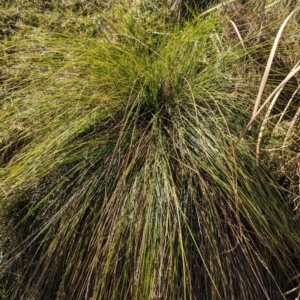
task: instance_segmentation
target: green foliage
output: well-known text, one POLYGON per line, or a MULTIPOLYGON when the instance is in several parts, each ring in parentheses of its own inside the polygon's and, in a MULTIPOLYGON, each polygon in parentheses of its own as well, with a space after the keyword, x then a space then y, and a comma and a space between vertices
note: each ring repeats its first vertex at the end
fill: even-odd
MULTIPOLYGON (((298 285, 299 229, 290 205, 276 180, 266 165, 273 159, 266 155, 265 163, 257 164, 253 144, 260 130, 258 126, 232 151, 240 132, 251 118, 254 103, 253 86, 260 85, 260 67, 256 59, 259 54, 264 62, 271 48, 271 44, 248 45, 247 51, 227 40, 228 26, 217 11, 178 22, 167 5, 158 6, 147 4, 136 7, 112 1, 109 9, 96 2, 98 18, 103 21, 97 34, 90 34, 99 26, 92 21, 94 12, 87 4, 77 9, 50 1, 49 13, 55 22, 24 25, 23 29, 2 39, 0 64, 1 80, 0 117, 0 220, 2 257, 0 263, 0 296, 4 299, 248 299, 274 299, 275 295, 284 299, 284 293, 298 285), (60 27, 70 16, 70 20, 78 18, 80 25, 60 27), (252 79, 250 88, 248 78, 240 76, 248 72, 252 79)), ((272 90, 274 80, 266 88, 272 90)))

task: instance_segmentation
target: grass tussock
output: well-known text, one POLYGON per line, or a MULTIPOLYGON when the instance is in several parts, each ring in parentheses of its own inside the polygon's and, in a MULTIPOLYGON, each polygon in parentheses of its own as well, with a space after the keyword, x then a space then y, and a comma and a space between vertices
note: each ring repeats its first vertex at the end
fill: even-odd
MULTIPOLYGON (((291 106, 269 105, 252 119, 255 102, 276 34, 288 14, 280 18, 270 7, 250 6, 254 17, 261 21, 262 11, 265 17, 260 30, 250 31, 245 27, 246 5, 239 21, 227 7, 219 5, 206 13, 190 10, 187 16, 181 1, 174 14, 168 3, 157 5, 153 2, 135 5, 114 1, 108 9, 102 3, 84 4, 75 10, 76 4, 64 7, 50 0, 51 8, 44 8, 36 16, 44 19, 45 10, 60 23, 21 23, 16 31, 2 36, 0 64, 0 230, 0 299, 264 299, 286 299, 299 293, 299 237, 297 185, 299 162, 299 149, 293 148, 299 139, 299 109, 296 102, 291 106), (286 165, 284 152, 276 153, 274 143, 283 145, 284 151, 294 149, 286 165), (70 16, 87 25, 69 25, 66 30, 60 26, 70 16), (253 120, 252 129, 237 142, 247 123, 253 120), (278 175, 277 164, 283 167, 278 175), (92 20, 104 20, 100 25, 92 20)), ((299 27, 299 15, 295 12, 281 37, 283 44, 277 46, 261 98, 262 104, 297 62, 297 47, 291 37, 299 27)), ((299 98, 297 74, 293 83, 282 87, 285 96, 291 94, 299 98)), ((17 9, 12 1, 5 9, 17 9)), ((275 94, 280 104, 286 97, 275 94)), ((30 14, 31 8, 25 9, 22 14, 30 14)), ((280 4, 288 10, 292 4, 280 4)))

